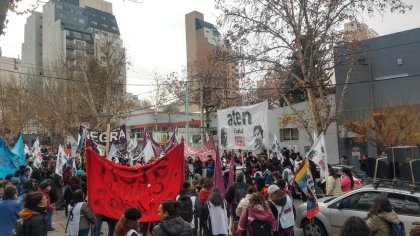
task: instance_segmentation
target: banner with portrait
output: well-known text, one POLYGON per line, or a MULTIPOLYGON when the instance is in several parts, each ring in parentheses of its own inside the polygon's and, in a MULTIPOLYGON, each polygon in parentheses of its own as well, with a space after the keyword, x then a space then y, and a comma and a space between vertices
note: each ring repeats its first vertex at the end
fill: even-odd
POLYGON ((257 150, 266 149, 269 145, 268 140, 269 140, 267 120, 268 106, 267 101, 261 103, 244 107, 233 107, 217 111, 218 123, 219 147, 223 150, 235 149, 252 150, 257 150))

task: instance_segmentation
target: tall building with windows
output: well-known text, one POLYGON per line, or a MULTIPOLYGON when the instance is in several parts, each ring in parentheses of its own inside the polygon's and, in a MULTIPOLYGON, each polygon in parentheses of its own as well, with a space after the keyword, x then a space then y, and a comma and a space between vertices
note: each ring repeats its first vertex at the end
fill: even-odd
MULTIPOLYGON (((214 87, 218 89, 208 89, 209 92, 204 95, 204 101, 207 96, 213 96, 217 93, 218 97, 224 97, 220 107, 227 107, 238 104, 239 94, 238 88, 239 86, 239 81, 238 64, 227 61, 219 62, 220 58, 218 58, 220 54, 230 54, 234 53, 228 42, 223 40, 219 31, 214 25, 204 20, 204 15, 196 10, 185 15, 186 38, 187 70, 190 83, 189 88, 190 93, 199 90, 202 85, 194 80, 198 77, 204 78, 205 76, 214 77, 210 80, 219 80, 213 85, 211 81, 203 86, 214 87), (195 73, 197 76, 190 76, 195 73)), ((192 112, 197 110, 192 107, 192 112)))
MULTIPOLYGON (((111 46, 125 59, 125 52, 116 19, 112 12, 112 4, 102 0, 51 0, 43 6, 43 13, 36 12, 27 18, 25 26, 25 38, 22 48, 22 63, 27 69, 27 73, 33 75, 31 86, 42 86, 39 79, 46 76, 61 76, 63 72, 61 68, 65 65, 66 73, 71 73, 72 78, 80 78, 84 72, 88 57, 95 57, 100 61, 105 62, 102 50, 106 41, 112 42, 111 46)), ((125 73, 115 82, 126 83, 125 73)))

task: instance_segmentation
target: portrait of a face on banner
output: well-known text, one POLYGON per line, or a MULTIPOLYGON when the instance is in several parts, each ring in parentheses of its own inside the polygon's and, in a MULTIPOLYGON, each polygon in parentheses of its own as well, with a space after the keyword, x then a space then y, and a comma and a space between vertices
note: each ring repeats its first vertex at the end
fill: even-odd
POLYGON ((268 103, 266 101, 255 105, 243 107, 233 107, 217 111, 218 121, 219 148, 228 150, 232 149, 255 150, 260 150, 268 147, 268 137, 269 139, 267 121, 268 103))

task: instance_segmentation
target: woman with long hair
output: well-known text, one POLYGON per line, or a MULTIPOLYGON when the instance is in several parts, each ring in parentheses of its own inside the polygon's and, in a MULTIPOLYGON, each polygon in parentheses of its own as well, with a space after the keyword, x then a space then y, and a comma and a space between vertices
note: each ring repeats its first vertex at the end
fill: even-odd
POLYGON ((327 178, 326 191, 326 195, 329 196, 338 196, 342 194, 342 190, 340 178, 338 176, 337 171, 332 168, 330 168, 329 171, 330 176, 327 178))
POLYGON ((164 200, 159 206, 158 211, 158 215, 160 218, 160 223, 154 227, 152 232, 152 236, 165 236, 169 235, 186 236, 192 236, 193 234, 192 230, 191 225, 178 216, 177 212, 177 208, 179 208, 179 202, 174 202, 170 200, 164 200))
POLYGON ((344 224, 341 228, 339 235, 340 236, 371 236, 370 230, 368 226, 364 220, 358 217, 353 216, 353 217, 348 218, 344 224))
POLYGON ((28 236, 46 236, 48 232, 47 210, 48 200, 45 195, 41 192, 31 192, 26 195, 24 208, 19 212, 19 216, 23 219, 23 225, 22 229, 23 231, 23 235, 28 236))
POLYGON ((213 188, 208 199, 205 203, 203 210, 203 221, 205 224, 205 236, 210 236, 217 235, 224 236, 228 234, 228 227, 227 208, 227 204, 218 188, 213 188))
POLYGON ((123 216, 121 217, 116 226, 116 228, 114 232, 114 236, 140 236, 140 225, 138 221, 141 217, 141 213, 137 208, 131 207, 125 211, 123 216))
POLYGON ((79 189, 73 193, 73 197, 68 207, 68 220, 66 228, 66 234, 70 236, 87 236, 92 225, 96 225, 96 219, 93 213, 88 205, 85 201, 83 190, 79 189))
MULTIPOLYGON (((260 223, 264 223, 264 226, 266 234, 260 236, 270 236, 276 229, 276 224, 274 216, 271 211, 267 203, 265 202, 261 193, 257 192, 252 194, 249 200, 249 204, 247 208, 243 210, 239 221, 239 226, 237 234, 242 235, 245 233, 246 236, 250 236, 252 231, 253 230, 251 226, 256 219, 260 223)), ((252 232, 255 233, 257 232, 252 232)))
POLYGON ((349 191, 353 190, 354 186, 354 181, 351 170, 348 168, 344 167, 342 170, 342 173, 343 175, 340 182, 341 184, 341 189, 343 193, 349 192, 349 191))
POLYGON ((375 198, 373 202, 372 206, 368 214, 368 220, 367 224, 371 231, 373 236, 391 236, 391 224, 400 224, 400 221, 396 212, 392 209, 392 205, 386 197, 381 195, 375 198))
POLYGON ((202 205, 201 207, 203 210, 201 211, 200 220, 200 224, 199 231, 202 232, 204 228, 206 220, 204 218, 204 213, 203 211, 205 207, 205 202, 207 201, 214 186, 213 182, 209 179, 204 179, 204 184, 203 182, 202 188, 199 193, 200 201, 202 205))

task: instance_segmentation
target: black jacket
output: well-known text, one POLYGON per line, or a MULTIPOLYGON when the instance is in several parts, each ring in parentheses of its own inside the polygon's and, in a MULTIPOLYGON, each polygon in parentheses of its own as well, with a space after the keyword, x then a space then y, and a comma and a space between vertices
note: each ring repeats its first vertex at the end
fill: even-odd
POLYGON ((47 215, 41 214, 43 215, 35 215, 30 218, 31 219, 25 220, 23 224, 25 236, 46 236, 48 232, 47 215))
POLYGON ((190 224, 186 222, 180 217, 176 217, 171 219, 160 222, 158 225, 154 227, 152 232, 152 236, 192 236, 193 234, 192 229, 190 224))

